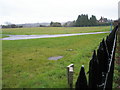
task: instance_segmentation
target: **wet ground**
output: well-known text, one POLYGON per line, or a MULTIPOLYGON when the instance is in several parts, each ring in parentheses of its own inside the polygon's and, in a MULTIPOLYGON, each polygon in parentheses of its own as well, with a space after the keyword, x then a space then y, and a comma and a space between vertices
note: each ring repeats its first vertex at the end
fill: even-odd
POLYGON ((49 35, 6 35, 10 37, 0 38, 0 40, 15 40, 28 39, 32 39, 41 38, 45 38, 58 37, 70 36, 81 35, 94 34, 108 33, 110 32, 95 32, 91 33, 82 33, 68 34, 63 34, 49 35))
POLYGON ((62 56, 57 56, 55 57, 49 57, 48 60, 58 60, 64 57, 62 56))

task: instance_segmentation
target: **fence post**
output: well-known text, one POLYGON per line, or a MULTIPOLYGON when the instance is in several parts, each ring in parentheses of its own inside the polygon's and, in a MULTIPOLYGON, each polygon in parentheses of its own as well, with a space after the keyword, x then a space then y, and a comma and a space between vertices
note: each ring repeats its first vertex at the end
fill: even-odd
POLYGON ((99 65, 98 60, 96 55, 96 51, 94 49, 94 52, 92 58, 89 63, 89 87, 90 89, 93 88, 96 90, 97 90, 97 86, 99 82, 100 78, 100 76, 98 72, 99 72, 99 65))
MULTIPOLYGON (((120 17, 119 15, 118 26, 118 40, 120 46, 120 17)), ((120 5, 120 1, 119 4, 120 5)), ((120 6, 119 7, 120 10, 120 6)), ((120 12, 119 11, 119 13, 120 13, 120 12)))
POLYGON ((70 88, 73 88, 73 78, 74 68, 74 64, 69 64, 71 65, 67 66, 67 74, 68 84, 70 88))
POLYGON ((85 74, 84 65, 82 65, 78 78, 75 86, 75 90, 87 90, 88 88, 86 75, 85 74))
POLYGON ((118 43, 120 46, 120 18, 118 21, 118 33, 117 31, 118 37, 118 43))

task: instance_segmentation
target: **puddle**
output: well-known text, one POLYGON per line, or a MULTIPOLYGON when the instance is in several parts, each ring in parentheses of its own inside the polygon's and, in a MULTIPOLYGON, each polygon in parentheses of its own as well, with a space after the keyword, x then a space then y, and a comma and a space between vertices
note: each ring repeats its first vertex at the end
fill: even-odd
POLYGON ((64 57, 62 56, 57 56, 55 57, 49 57, 48 60, 58 60, 64 57))
POLYGON ((81 35, 94 34, 107 33, 109 32, 93 32, 91 33, 82 33, 68 34, 64 34, 50 35, 7 35, 10 37, 6 37, 1 39, 0 40, 17 40, 26 39, 30 39, 43 38, 48 38, 57 37, 70 36, 81 35))

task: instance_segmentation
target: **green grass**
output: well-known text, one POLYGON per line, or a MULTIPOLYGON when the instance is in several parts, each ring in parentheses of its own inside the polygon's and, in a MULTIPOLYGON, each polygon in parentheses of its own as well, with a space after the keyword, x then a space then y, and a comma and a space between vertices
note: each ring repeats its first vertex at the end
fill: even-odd
POLYGON ((0 38, 1 38, 10 37, 6 35, 1 35, 0 38))
POLYGON ((100 27, 43 27, 29 28, 16 28, 2 29, 2 34, 6 34, 17 35, 34 35, 49 34, 66 34, 77 33, 96 32, 109 31, 110 29, 110 27, 108 26, 102 26, 100 27))
MULTIPOLYGON (((66 70, 66 66, 67 66, 72 63, 75 65, 74 76, 74 86, 78 76, 79 70, 81 66, 81 65, 85 65, 85 68, 86 72, 88 71, 89 61, 91 59, 92 55, 94 49, 98 49, 97 48, 100 42, 107 34, 97 34, 95 35, 85 35, 79 36, 63 37, 53 38, 39 39, 19 40, 10 41, 8 40, 3 40, 2 46, 3 46, 2 50, 3 50, 2 56, 3 62, 2 66, 3 72, 3 88, 24 88, 22 87, 31 88, 66 88, 67 86, 66 70), (48 60, 49 56, 50 58, 52 56, 65 56, 61 59, 56 61, 48 60), (73 49, 73 51, 68 51, 68 49, 73 49)), ((17 34, 17 31, 16 33, 13 34, 17 34)))
POLYGON ((120 74, 120 64, 117 62, 120 62, 120 57, 119 59, 120 55, 120 33, 119 35, 120 32, 118 32, 117 37, 118 35, 117 39, 118 37, 117 41, 117 45, 115 57, 116 57, 115 60, 115 66, 114 71, 113 84, 113 88, 118 88, 120 85, 120 76, 119 78, 120 74))

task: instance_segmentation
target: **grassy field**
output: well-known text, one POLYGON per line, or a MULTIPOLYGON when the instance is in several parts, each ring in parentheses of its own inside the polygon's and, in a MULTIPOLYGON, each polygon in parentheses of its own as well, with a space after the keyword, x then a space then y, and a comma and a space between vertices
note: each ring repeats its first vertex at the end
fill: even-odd
POLYGON ((105 32, 103 31, 109 31, 110 30, 110 26, 102 26, 100 27, 44 27, 30 28, 16 28, 2 29, 2 34, 18 35, 34 35, 49 34, 64 34, 79 33, 94 32, 103 32, 101 31, 105 32))
MULTIPOLYGON (((3 46, 2 50, 3 50, 2 54, 3 62, 2 66, 3 72, 3 87, 12 88, 20 88, 24 87, 29 88, 66 88, 67 86, 66 70, 66 66, 67 66, 72 63, 75 65, 74 76, 74 85, 78 76, 79 70, 82 64, 86 66, 85 67, 86 73, 88 70, 88 63, 92 56, 93 50, 97 48, 100 42, 107 34, 97 34, 95 35, 86 35, 78 36, 62 37, 54 38, 38 39, 20 40, 8 41, 3 40, 2 46, 3 46), (47 59, 52 56, 63 56, 63 58, 57 61, 49 60, 47 59), (74 49, 70 52, 69 49, 74 49)), ((68 33, 77 33, 82 32, 83 28, 82 29, 78 28, 75 28, 78 30, 73 30, 70 28, 64 28, 66 29, 65 31, 60 28, 47 28, 42 32, 43 31, 40 30, 44 28, 36 28, 35 32, 31 27, 31 31, 30 33, 29 29, 25 28, 22 32, 22 28, 19 32, 17 29, 7 29, 3 30, 3 33, 6 34, 50 34, 67 33, 68 29, 71 31, 68 33), (59 30, 54 32, 53 33, 54 30, 55 29, 59 30), (52 29, 50 32, 49 29, 52 29), (60 29, 61 32, 59 32, 60 29)), ((93 29, 89 30, 92 32, 97 30, 95 29, 100 27, 94 27, 94 31, 93 29)), ((105 31, 106 31, 108 27, 106 27, 105 31)), ((105 30, 102 27, 101 30, 105 30)))
POLYGON ((9 36, 5 35, 0 35, 0 38, 10 37, 9 36))

